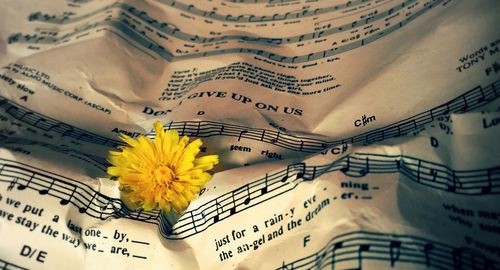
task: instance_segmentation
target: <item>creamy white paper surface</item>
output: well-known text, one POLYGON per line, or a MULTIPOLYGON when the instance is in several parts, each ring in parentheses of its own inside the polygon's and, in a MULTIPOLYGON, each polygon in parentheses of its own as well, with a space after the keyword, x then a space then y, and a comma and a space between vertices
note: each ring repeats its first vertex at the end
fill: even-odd
POLYGON ((500 15, 500 2, 493 0, 403 0, 305 1, 221 0, 214 1, 176 0, 138 1, 80 0, 32 1, 3 0, 0 16, 0 269, 422 269, 500 269, 500 15), (190 137, 203 139, 202 155, 219 154, 221 161, 208 185, 181 216, 128 209, 121 200, 117 181, 106 174, 108 151, 121 145, 118 134, 155 137, 151 127, 155 120, 190 137))

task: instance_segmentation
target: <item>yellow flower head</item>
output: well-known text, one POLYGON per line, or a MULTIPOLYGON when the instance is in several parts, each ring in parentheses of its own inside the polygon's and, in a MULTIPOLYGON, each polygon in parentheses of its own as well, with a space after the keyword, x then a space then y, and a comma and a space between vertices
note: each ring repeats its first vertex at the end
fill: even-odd
POLYGON ((127 204, 147 210, 159 209, 168 212, 173 208, 176 213, 181 213, 195 197, 204 185, 211 179, 211 175, 205 171, 211 170, 218 161, 218 155, 212 155, 196 158, 194 157, 199 153, 202 141, 197 139, 188 144, 189 139, 186 135, 181 138, 176 130, 165 131, 161 123, 157 121, 154 125, 156 133, 154 142, 147 137, 141 136, 137 139, 121 134, 121 139, 129 146, 120 146, 121 151, 109 151, 108 161, 113 165, 107 169, 107 173, 118 178, 122 195, 127 204))

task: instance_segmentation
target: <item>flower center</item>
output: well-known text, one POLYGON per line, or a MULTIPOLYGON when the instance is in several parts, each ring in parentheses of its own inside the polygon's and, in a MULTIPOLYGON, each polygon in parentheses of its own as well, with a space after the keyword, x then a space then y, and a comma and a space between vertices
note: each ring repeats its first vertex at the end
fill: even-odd
POLYGON ((175 178, 174 173, 168 166, 162 165, 154 169, 153 173, 155 184, 160 185, 166 185, 168 186, 173 180, 175 178))

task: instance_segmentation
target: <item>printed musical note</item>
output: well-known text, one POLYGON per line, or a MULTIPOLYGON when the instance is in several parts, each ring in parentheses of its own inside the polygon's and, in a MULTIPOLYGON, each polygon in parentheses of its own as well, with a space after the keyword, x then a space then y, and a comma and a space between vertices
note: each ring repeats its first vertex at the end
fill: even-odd
POLYGON ((448 189, 448 191, 453 192, 455 192, 458 185, 459 185, 459 181, 458 177, 457 177, 455 172, 453 172, 451 182, 451 186, 449 182, 447 183, 448 189))
POLYGON ((370 247, 370 245, 368 244, 361 244, 358 249, 358 268, 356 269, 362 270, 362 266, 363 252, 365 252, 369 251, 370 247))
POLYGON ((365 176, 370 172, 370 168, 369 159, 367 156, 366 158, 365 164, 364 168, 363 168, 359 171, 359 175, 360 177, 365 176))
POLYGON ((339 170, 345 174, 347 174, 350 170, 350 156, 347 156, 347 162, 346 166, 343 167, 339 170))
POLYGON ((481 193, 484 194, 490 194, 492 191, 493 186, 492 179, 492 174, 498 174, 500 173, 500 169, 498 168, 490 168, 492 169, 488 169, 486 175, 487 173, 487 186, 484 186, 482 189, 481 193))
POLYGON ((416 175, 417 182, 420 182, 421 176, 421 169, 422 167, 421 160, 418 161, 417 172, 417 177, 416 175))
POLYGON ((87 205, 79 207, 79 211, 80 213, 84 213, 89 209, 97 194, 98 193, 94 193, 92 197, 88 202, 87 205))
POLYGON ((233 190, 231 194, 232 202, 233 206, 230 209, 230 215, 234 215, 236 212, 236 205, 237 207, 236 203, 235 194, 236 190, 233 190))
POLYGON ((332 251, 331 268, 333 270, 335 269, 336 254, 336 250, 342 248, 343 244, 343 242, 337 242, 332 246, 331 253, 332 251))
POLYGON ((391 267, 394 267, 396 261, 399 259, 400 255, 401 241, 391 241, 390 244, 389 248, 390 250, 390 263, 391 267))
POLYGON ((268 191, 268 175, 266 172, 264 186, 265 187, 261 188, 261 194, 263 195, 267 193, 268 191))
POLYGON ((326 256, 326 251, 321 254, 316 254, 316 264, 315 262, 316 269, 322 269, 323 261, 326 256))
POLYGON ((280 131, 278 130, 276 138, 271 139, 270 142, 274 144, 275 144, 279 141, 280 135, 280 131))
MULTIPOLYGON (((386 233, 363 231, 353 231, 340 234, 336 234, 329 243, 330 248, 324 247, 317 252, 289 263, 284 262, 283 265, 291 266, 296 264, 296 270, 303 269, 324 269, 322 264, 327 252, 331 254, 330 269, 336 269, 336 262, 350 263, 351 267, 344 267, 339 269, 362 269, 362 264, 363 260, 372 261, 386 261, 390 263, 392 268, 403 269, 412 268, 424 265, 431 266, 429 255, 430 251, 435 249, 439 251, 438 268, 449 269, 495 269, 497 262, 473 250, 469 250, 461 248, 451 247, 445 243, 441 243, 422 238, 418 236, 405 235, 401 238, 397 235, 390 233, 386 233), (401 265, 394 267, 396 261, 400 261, 401 265), (357 268, 352 268, 355 262, 359 263, 357 268), (394 241, 393 236, 397 236, 399 240, 394 241), (380 249, 384 244, 388 249, 380 249), (421 260, 424 255, 426 260, 421 260), (405 258, 401 258, 404 253, 405 258)), ((372 264, 370 269, 375 267, 372 264)))
POLYGON ((430 172, 430 174, 432 177, 431 181, 434 182, 435 182, 438 174, 438 171, 436 169, 432 169, 431 167, 430 172))
POLYGON ((304 163, 298 163, 296 167, 298 166, 300 170, 297 174, 296 178, 299 179, 304 178, 306 171, 306 164, 304 163))
POLYGON ((216 197, 215 202, 216 213, 215 215, 213 221, 214 219, 214 223, 216 223, 220 221, 220 216, 223 212, 222 207, 218 201, 217 202, 217 198, 216 197))
POLYGON ((35 174, 33 173, 32 173, 29 180, 28 180, 26 184, 22 185, 23 184, 19 184, 17 188, 19 190, 24 190, 29 186, 32 181, 35 174))
POLYGON ((426 243, 424 247, 424 252, 426 260, 426 264, 429 268, 431 265, 430 254, 434 249, 434 245, 431 243, 426 243))
POLYGON ((469 106, 467 100, 465 96, 462 96, 463 105, 460 109, 459 111, 461 112, 465 112, 467 111, 469 106))
POLYGON ((247 196, 244 201, 245 206, 246 205, 249 205, 250 201, 251 203, 250 190, 249 186, 247 183, 246 188, 247 196))
POLYGON ((289 177, 289 172, 291 165, 288 165, 286 171, 285 176, 282 177, 281 182, 283 182, 283 183, 287 181, 289 177))
POLYGON ((60 200, 60 204, 63 205, 67 205, 71 200, 74 196, 74 194, 76 191, 77 187, 75 186, 73 186, 73 188, 71 192, 71 193, 68 198, 62 199, 60 200))

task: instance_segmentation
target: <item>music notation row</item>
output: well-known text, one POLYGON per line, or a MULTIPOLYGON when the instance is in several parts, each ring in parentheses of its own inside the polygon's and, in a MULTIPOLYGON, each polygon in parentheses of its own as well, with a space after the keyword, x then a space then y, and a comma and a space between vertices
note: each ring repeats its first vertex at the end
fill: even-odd
MULTIPOLYGON (((108 17, 104 20, 76 28, 70 35, 72 36, 77 34, 77 32, 82 32, 102 26, 109 26, 117 30, 119 30, 144 48, 153 52, 170 62, 187 60, 220 55, 240 53, 251 54, 267 58, 274 61, 291 64, 302 63, 319 60, 358 48, 377 40, 382 37, 387 35, 409 23, 433 7, 445 0, 429 0, 428 4, 424 8, 414 12, 405 14, 406 18, 395 24, 385 24, 386 28, 371 32, 365 38, 355 38, 352 42, 350 38, 341 42, 346 44, 322 51, 309 53, 309 54, 293 56, 286 56, 264 50, 249 48, 237 48, 219 49, 180 55, 175 55, 166 48, 149 38, 144 31, 140 32, 136 30, 134 25, 130 24, 126 19, 118 20, 108 17)), ((20 42, 31 43, 40 43, 57 44, 63 42, 60 38, 51 36, 25 35, 19 33, 11 35, 8 39, 8 43, 16 43, 20 42)), ((369 23, 370 19, 365 19, 365 24, 369 23)), ((112 31, 106 28, 103 28, 104 31, 112 31)))
POLYGON ((476 170, 453 170, 445 165, 431 162, 408 156, 395 156, 359 153, 355 153, 328 164, 313 166, 308 166, 303 163, 291 164, 284 170, 271 174, 219 196, 195 209, 190 209, 174 224, 165 217, 161 216, 160 231, 165 238, 172 239, 185 238, 200 233, 216 223, 237 213, 253 207, 261 203, 279 196, 296 188, 301 181, 311 181, 323 174, 339 171, 350 177, 363 177, 370 173, 383 174, 400 173, 416 183, 435 189, 457 194, 474 196, 500 193, 500 166, 476 170))
POLYGON ((0 258, 0 269, 5 270, 28 270, 28 268, 25 268, 15 264, 7 261, 0 258))
MULTIPOLYGON (((302 9, 301 11, 289 12, 281 14, 280 13, 276 13, 270 16, 252 15, 245 15, 235 16, 228 14, 226 15, 217 13, 215 9, 211 11, 204 11, 191 4, 185 4, 178 1, 168 0, 160 0, 156 2, 169 6, 187 13, 227 23, 235 22, 236 23, 254 23, 288 20, 293 20, 301 18, 326 14, 356 7, 370 1, 364 0, 360 0, 348 1, 347 3, 323 8, 317 8, 312 10, 308 9, 302 9)), ((29 17, 29 20, 41 20, 54 23, 71 23, 88 18, 89 17, 104 11, 114 6, 118 6, 121 4, 114 4, 78 17, 70 17, 75 14, 68 13, 60 15, 50 15, 39 12, 32 13, 29 17)))
POLYGON ((80 152, 74 149, 67 147, 62 147, 47 143, 39 141, 15 137, 9 137, 4 135, 0 135, 0 143, 6 145, 13 144, 27 146, 36 146, 45 148, 55 152, 70 156, 72 156, 81 160, 84 160, 93 166, 106 173, 106 171, 109 165, 108 161, 104 157, 80 152))
POLYGON ((363 177, 370 173, 384 174, 401 173, 414 182, 436 189, 463 195, 484 195, 500 193, 500 166, 490 168, 474 170, 453 170, 445 165, 431 162, 408 156, 395 156, 361 153, 355 153, 328 164, 313 166, 309 166, 304 163, 291 164, 286 169, 272 173, 268 173, 263 177, 219 196, 194 209, 187 211, 175 222, 170 221, 167 216, 162 215, 157 211, 132 211, 125 206, 120 199, 107 196, 96 191, 89 185, 24 164, 4 159, 0 159, 0 181, 9 184, 7 190, 24 190, 28 188, 39 192, 40 195, 48 195, 59 199, 62 205, 70 204, 76 206, 80 213, 104 220, 110 218, 118 218, 122 217, 159 225, 161 234, 167 239, 182 239, 200 233, 215 224, 238 213, 272 199, 296 188, 301 181, 313 181, 322 174, 339 171, 350 177, 363 177))
MULTIPOLYGON (((137 9, 133 6, 123 3, 116 3, 93 12, 77 17, 60 16, 44 14, 37 12, 30 15, 28 20, 57 24, 67 24, 77 22, 105 12, 112 9, 117 8, 124 11, 127 11, 138 19, 162 33, 168 36, 174 37, 178 39, 190 42, 202 44, 232 40, 255 43, 270 44, 274 45, 289 44, 327 37, 331 35, 347 31, 373 23, 393 15, 407 6, 417 1, 415 0, 406 0, 404 3, 398 4, 387 10, 366 18, 358 20, 331 28, 295 36, 277 38, 241 35, 221 35, 213 37, 205 37, 197 35, 193 35, 183 31, 177 27, 166 22, 159 22, 155 19, 148 16, 146 12, 137 9)), ((88 29, 85 27, 79 27, 74 31, 59 37, 52 36, 48 36, 37 41, 40 43, 49 44, 59 42, 68 38, 79 34, 88 29)), ((21 37, 23 36, 18 34, 19 39, 16 41, 27 41, 21 37)), ((35 37, 29 41, 38 40, 35 37)))
MULTIPOLYGON (((441 117, 454 113, 463 113, 476 109, 489 103, 497 99, 500 95, 500 79, 485 87, 477 86, 461 95, 447 102, 429 110, 380 128, 375 129, 347 138, 331 141, 320 140, 308 137, 296 136, 279 131, 248 127, 209 121, 193 121, 171 122, 164 125, 164 128, 177 130, 182 134, 197 137, 226 136, 237 137, 239 142, 242 139, 248 139, 272 144, 290 150, 303 152, 316 153, 334 147, 345 144, 353 144, 357 143, 370 144, 387 139, 402 136, 422 128, 441 117)), ((155 136, 154 132, 147 134, 151 139, 155 136)))
POLYGON ((188 13, 210 19, 224 22, 247 23, 253 23, 272 22, 293 19, 305 18, 329 13, 358 6, 370 0, 357 0, 347 1, 346 3, 322 8, 308 9, 301 9, 300 11, 288 12, 283 14, 277 13, 269 16, 253 15, 244 15, 234 16, 230 14, 220 14, 214 9, 210 11, 199 9, 192 4, 185 4, 179 1, 173 0, 158 0, 158 2, 188 13))
POLYGON ((137 220, 145 219, 152 220, 157 218, 159 212, 137 213, 125 212, 126 207, 120 199, 107 196, 97 191, 88 184, 65 177, 54 173, 19 162, 0 158, 0 182, 8 183, 7 191, 17 190, 22 191, 28 189, 36 191, 41 195, 47 195, 59 199, 60 205, 75 205, 80 213, 84 213, 94 218, 98 218, 104 220, 111 217, 131 215, 129 218, 137 220))
MULTIPOLYGON (((195 137, 227 136, 236 138, 253 140, 272 144, 287 149, 300 152, 315 153, 344 144, 353 144, 358 143, 369 144, 391 138, 402 136, 422 128, 440 117, 453 113, 463 113, 483 106, 499 98, 500 79, 483 88, 478 86, 443 104, 429 110, 389 125, 347 138, 332 141, 328 141, 307 137, 291 135, 281 131, 262 129, 211 121, 173 121, 165 125, 164 128, 178 130, 180 134, 195 137)), ((119 145, 123 145, 122 142, 101 136, 62 122, 33 111, 12 101, 0 96, 0 108, 4 109, 6 113, 17 120, 47 132, 54 132, 64 137, 69 137, 73 139, 115 148, 119 145)), ((154 133, 149 133, 149 137, 154 137, 154 133)))
POLYGON ((105 146, 116 148, 118 145, 122 145, 122 143, 116 140, 107 138, 62 122, 34 111, 26 107, 20 105, 0 95, 0 108, 4 109, 6 113, 15 119, 38 129, 40 129, 46 132, 52 132, 59 134, 63 137, 69 137, 79 141, 83 141, 105 146))
POLYGON ((435 269, 450 270, 460 269, 465 270, 491 270, 500 269, 500 263, 471 248, 463 247, 454 247, 444 243, 412 235, 361 231, 354 231, 335 236, 322 248, 313 254, 289 263, 284 263, 276 270, 317 269, 363 269, 363 262, 373 261, 384 262, 392 268, 403 269, 411 265, 420 265, 435 269))

